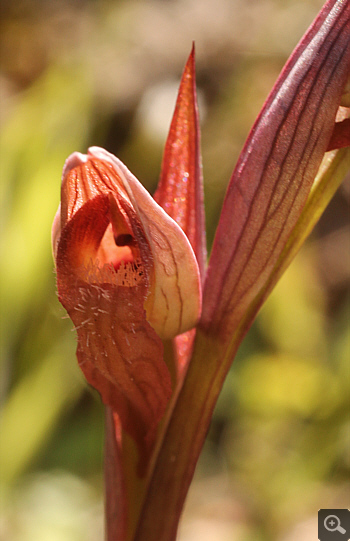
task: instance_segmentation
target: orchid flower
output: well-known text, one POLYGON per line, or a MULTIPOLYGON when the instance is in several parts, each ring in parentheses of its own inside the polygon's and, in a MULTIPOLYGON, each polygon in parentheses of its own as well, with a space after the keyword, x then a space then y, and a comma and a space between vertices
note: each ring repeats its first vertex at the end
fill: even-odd
POLYGON ((78 362, 88 382, 98 390, 106 407, 106 524, 108 541, 171 541, 175 539, 182 508, 208 428, 216 400, 239 345, 261 305, 311 230, 350 166, 350 134, 347 105, 350 68, 350 4, 348 0, 328 0, 292 54, 265 103, 248 137, 228 186, 207 270, 206 257, 199 126, 195 82, 194 47, 187 62, 180 85, 175 111, 165 149, 159 185, 153 199, 121 161, 103 149, 91 147, 86 156, 76 152, 68 158, 63 170, 61 204, 53 225, 53 250, 56 264, 58 296, 76 327, 78 362))

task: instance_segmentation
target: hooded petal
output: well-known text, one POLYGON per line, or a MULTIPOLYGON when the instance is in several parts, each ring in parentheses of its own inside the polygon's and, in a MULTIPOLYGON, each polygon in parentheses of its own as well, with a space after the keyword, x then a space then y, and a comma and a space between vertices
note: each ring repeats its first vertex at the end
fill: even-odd
POLYGON ((189 241, 181 229, 154 200, 147 191, 119 159, 103 149, 93 146, 89 151, 89 155, 110 164, 113 170, 121 180, 131 203, 141 223, 153 257, 153 275, 150 290, 145 305, 148 320, 161 338, 169 339, 195 326, 200 314, 201 304, 201 289, 198 265, 189 241))
POLYGON ((181 229, 152 199, 147 192, 121 162, 102 149, 92 148, 87 156, 76 153, 68 159, 63 172, 62 195, 60 215, 56 215, 53 228, 53 248, 56 255, 57 281, 59 298, 75 325, 78 336, 77 356, 81 368, 90 384, 100 392, 104 402, 118 412, 124 429, 136 440, 144 456, 148 455, 155 436, 157 425, 164 412, 171 393, 170 375, 163 359, 163 346, 159 335, 169 337, 194 325, 199 317, 200 289, 197 264, 191 246, 181 229))

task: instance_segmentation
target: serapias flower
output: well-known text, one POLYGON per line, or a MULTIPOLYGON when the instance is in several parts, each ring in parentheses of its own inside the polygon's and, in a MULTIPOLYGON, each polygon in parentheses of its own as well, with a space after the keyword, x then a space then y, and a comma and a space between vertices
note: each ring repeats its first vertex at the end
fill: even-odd
POLYGON ((103 149, 92 147, 86 155, 75 153, 68 158, 63 171, 61 204, 54 221, 52 236, 57 275, 57 283, 59 299, 67 311, 75 326, 78 340, 77 355, 79 364, 88 382, 99 391, 105 404, 118 413, 124 428, 136 441, 145 458, 153 441, 157 425, 164 412, 171 393, 171 379, 168 367, 163 360, 163 339, 169 339, 194 327, 200 315, 201 303, 201 287, 197 262, 191 245, 183 231, 154 200, 140 183, 118 159, 103 149))
POLYGON ((321 181, 317 173, 327 150, 346 146, 349 142, 348 114, 340 114, 339 108, 347 94, 350 65, 350 0, 329 0, 292 54, 265 103, 248 137, 228 186, 207 269, 205 243, 201 165, 193 49, 184 71, 174 115, 165 149, 160 183, 154 199, 119 160, 104 150, 93 147, 86 156, 76 153, 69 158, 63 172, 61 207, 54 222, 53 239, 59 298, 76 326, 78 337, 78 361, 88 381, 98 390, 107 406, 106 469, 106 516, 108 541, 174 541, 182 508, 222 385, 244 335, 250 327, 259 308, 311 230, 349 166, 350 150, 343 148, 332 153, 321 181), (135 458, 123 446, 123 429, 138 443, 141 466, 137 471, 135 458), (175 345, 175 359, 170 347, 163 348, 163 342, 173 338, 175 345))

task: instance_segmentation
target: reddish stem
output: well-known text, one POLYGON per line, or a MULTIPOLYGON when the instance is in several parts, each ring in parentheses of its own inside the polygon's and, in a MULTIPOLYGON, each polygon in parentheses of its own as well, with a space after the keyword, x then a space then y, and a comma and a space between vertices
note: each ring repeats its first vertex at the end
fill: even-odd
POLYGON ((126 541, 127 527, 126 490, 122 469, 120 437, 121 433, 121 428, 117 418, 109 407, 105 407, 105 452, 104 463, 105 485, 105 537, 106 541, 126 541))

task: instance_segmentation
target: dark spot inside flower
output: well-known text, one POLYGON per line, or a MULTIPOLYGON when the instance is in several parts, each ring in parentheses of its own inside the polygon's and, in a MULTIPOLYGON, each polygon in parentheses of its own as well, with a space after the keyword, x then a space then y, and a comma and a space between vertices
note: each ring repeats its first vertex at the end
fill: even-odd
POLYGON ((130 246, 132 243, 133 245, 134 240, 133 236, 129 234, 121 234, 119 235, 114 237, 116 245, 119 246, 130 246))

